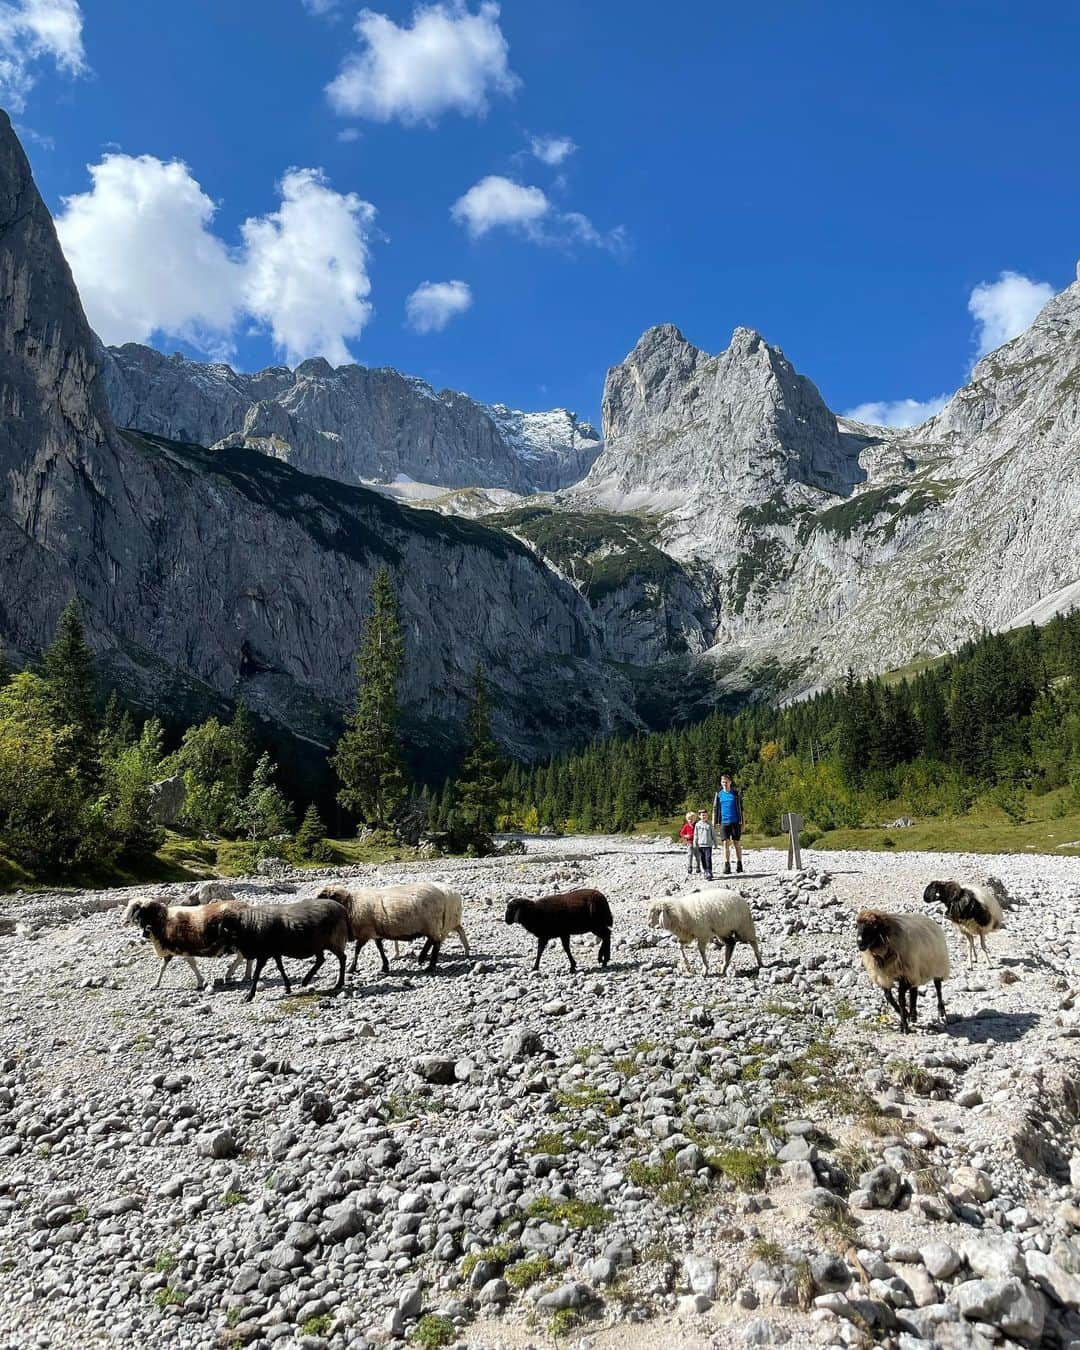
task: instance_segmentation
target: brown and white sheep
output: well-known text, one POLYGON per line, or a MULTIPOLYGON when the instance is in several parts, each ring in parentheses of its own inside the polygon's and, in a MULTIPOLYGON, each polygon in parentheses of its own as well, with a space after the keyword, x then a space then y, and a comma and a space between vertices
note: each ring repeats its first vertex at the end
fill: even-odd
POLYGON ((319 893, 319 897, 333 900, 344 908, 347 914, 351 936, 355 943, 352 971, 356 969, 360 951, 368 941, 374 941, 381 959, 383 972, 389 972, 390 967, 383 944, 386 940, 402 941, 425 940, 417 960, 427 963, 429 973, 434 971, 442 944, 452 932, 457 935, 467 956, 470 950, 462 919, 463 903, 460 894, 435 883, 418 883, 380 888, 350 888, 342 886, 326 886, 319 893))
MULTIPOLYGON (((182 957, 195 974, 198 989, 203 988, 205 983, 195 960, 196 955, 208 958, 233 954, 233 949, 223 945, 209 931, 212 921, 224 914, 241 910, 247 906, 234 899, 207 904, 171 906, 159 899, 135 899, 129 903, 124 916, 125 922, 136 924, 162 961, 155 987, 160 987, 166 968, 174 957, 182 957)), ((237 957, 229 966, 225 979, 229 980, 242 959, 237 957)))

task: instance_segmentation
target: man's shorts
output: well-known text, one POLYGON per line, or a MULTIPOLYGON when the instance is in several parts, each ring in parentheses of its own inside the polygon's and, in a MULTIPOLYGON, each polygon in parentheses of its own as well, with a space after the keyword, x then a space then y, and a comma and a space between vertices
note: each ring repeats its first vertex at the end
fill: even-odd
POLYGON ((719 827, 719 836, 721 841, 728 841, 726 840, 739 841, 741 838, 741 824, 736 823, 732 824, 721 824, 719 827))

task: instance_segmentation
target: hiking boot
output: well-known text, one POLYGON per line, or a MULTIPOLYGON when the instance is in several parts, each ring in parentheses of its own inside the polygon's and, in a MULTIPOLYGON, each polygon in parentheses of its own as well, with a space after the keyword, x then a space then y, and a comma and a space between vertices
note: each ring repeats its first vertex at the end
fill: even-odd
POLYGON ((724 869, 724 875, 731 875, 731 867, 730 862, 725 862, 724 869))
POLYGON ((743 873, 743 865, 741 861, 737 863, 736 872, 740 874, 743 873))

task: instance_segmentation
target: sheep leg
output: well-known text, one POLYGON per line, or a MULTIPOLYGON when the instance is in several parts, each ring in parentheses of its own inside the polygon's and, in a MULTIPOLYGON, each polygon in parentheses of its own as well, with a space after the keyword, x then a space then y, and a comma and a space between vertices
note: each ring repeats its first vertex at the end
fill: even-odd
POLYGON ((390 973, 390 967, 382 940, 377 937, 374 940, 381 959, 383 973, 390 973))
POLYGON ((758 943, 755 937, 749 940, 756 959, 758 971, 763 967, 763 963, 758 943))
POLYGON ((912 1023, 917 1022, 917 1002, 918 990, 912 985, 909 994, 909 1018, 912 1023))
POLYGON ((901 976, 898 981, 898 989, 899 1009, 901 1020, 901 1033, 906 1035, 909 1031, 909 1021, 907 1011, 907 996, 910 986, 905 978, 901 976))
POLYGON ((942 982, 940 979, 935 979, 934 983, 937 999, 939 1018, 943 1023, 946 1019, 946 1013, 943 999, 942 982))
POLYGON ((609 962, 610 958, 611 940, 611 929, 602 929, 600 935, 600 944, 598 950, 598 964, 605 967, 609 962))
POLYGON ((302 986, 308 985, 312 980, 325 961, 325 952, 320 952, 317 956, 312 966, 304 976, 302 980, 302 986))
POLYGON ((255 967, 250 988, 244 1001, 248 1002, 253 1001, 261 973, 267 958, 261 957, 255 960, 255 967))
POLYGON ((280 955, 275 955, 274 960, 283 982, 287 994, 291 994, 291 986, 284 966, 280 955))
POLYGON ((576 964, 571 950, 569 934, 560 936, 560 940, 568 959, 571 973, 576 972, 576 964))
POLYGON ((355 941, 353 960, 351 968, 352 973, 355 973, 358 963, 361 949, 365 944, 362 940, 355 941))
POLYGON ((968 944, 968 963, 969 967, 974 967, 977 962, 976 950, 973 936, 968 933, 964 933, 968 944))
POLYGON ((441 948, 441 941, 430 939, 431 947, 431 952, 429 964, 427 966, 427 974, 433 974, 436 970, 436 965, 441 948))
POLYGON ((893 993, 891 988, 883 991, 888 1004, 900 1017, 902 1031, 906 1031, 906 1012, 893 993))
POLYGON ((720 975, 725 976, 734 954, 736 942, 734 937, 729 935, 724 942, 725 958, 722 970, 720 975))
POLYGON ((201 990, 205 983, 194 958, 189 955, 185 955, 184 959, 195 975, 197 989, 201 990))
POLYGON ((687 973, 693 973, 687 954, 687 945, 680 942, 679 947, 682 963, 687 973))
POLYGON ((159 974, 157 980, 154 985, 155 989, 160 988, 166 968, 169 963, 172 959, 172 955, 163 955, 161 959, 161 965, 159 969, 159 974))
POLYGON ((537 937, 537 950, 536 957, 533 968, 533 972, 539 971, 540 961, 549 939, 542 937, 537 937))
POLYGON ((466 933, 463 925, 459 925, 453 930, 459 939, 465 954, 470 955, 470 948, 466 933))
POLYGON ((698 940, 699 951, 704 969, 704 973, 707 977, 709 971, 707 953, 708 942, 702 938, 698 940))
POLYGON ((429 936, 424 941, 417 958, 417 963, 422 964, 429 958, 432 945, 432 941, 429 936))
POLYGON ((986 942, 986 938, 984 933, 980 933, 979 938, 982 950, 986 958, 986 962, 989 967, 990 964, 990 954, 986 942))
POLYGON ((339 963, 339 974, 337 982, 331 992, 338 993, 342 991, 345 985, 346 967, 346 959, 344 945, 341 949, 335 952, 337 958, 339 963))

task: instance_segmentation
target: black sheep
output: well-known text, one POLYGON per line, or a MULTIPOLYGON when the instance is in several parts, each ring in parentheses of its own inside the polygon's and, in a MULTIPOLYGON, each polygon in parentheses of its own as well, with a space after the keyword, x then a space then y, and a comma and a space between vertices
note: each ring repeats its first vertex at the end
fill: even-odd
POLYGON ((263 967, 269 959, 274 959, 288 993, 291 987, 281 958, 301 959, 314 956, 316 960, 301 982, 306 986, 324 963, 326 950, 332 951, 339 961, 339 978, 332 992, 339 992, 344 986, 346 966, 345 950, 349 937, 348 920, 344 909, 332 899, 311 899, 280 905, 249 906, 237 913, 224 914, 213 922, 213 934, 225 949, 234 951, 255 963, 253 977, 246 1001, 253 999, 263 967))
POLYGON ((567 955, 572 973, 577 968, 570 946, 570 935, 592 933, 599 937, 598 963, 606 967, 610 958, 612 915, 607 899, 600 891, 593 889, 578 889, 566 893, 535 899, 512 899, 507 906, 505 921, 508 925, 519 924, 537 938, 537 951, 533 971, 538 970, 542 955, 548 942, 556 938, 560 940, 567 955))

